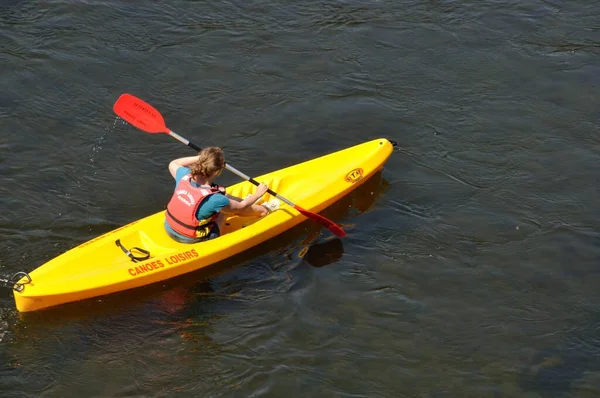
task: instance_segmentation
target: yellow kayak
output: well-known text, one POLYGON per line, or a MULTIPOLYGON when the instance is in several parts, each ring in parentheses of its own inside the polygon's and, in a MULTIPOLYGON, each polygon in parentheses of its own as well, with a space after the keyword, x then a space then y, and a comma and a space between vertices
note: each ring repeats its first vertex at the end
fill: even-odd
MULTIPOLYGON (((82 244, 45 263, 21 279, 13 290, 17 309, 22 312, 34 311, 67 303, 105 295, 154 283, 194 271, 226 259, 263 242, 306 220, 302 213, 282 202, 280 208, 262 218, 232 216, 228 218, 222 236, 213 240, 191 244, 178 243, 170 238, 164 230, 164 211, 133 222, 82 244)), ((320 212, 353 190, 383 168, 393 149, 392 142, 381 138, 257 177, 257 181, 264 182, 273 190, 286 197, 292 198, 306 210, 320 212)), ((227 188, 227 192, 233 196, 244 197, 254 191, 256 187, 249 182, 245 181, 227 188)), ((263 197, 266 202, 272 197, 268 194, 263 197)))

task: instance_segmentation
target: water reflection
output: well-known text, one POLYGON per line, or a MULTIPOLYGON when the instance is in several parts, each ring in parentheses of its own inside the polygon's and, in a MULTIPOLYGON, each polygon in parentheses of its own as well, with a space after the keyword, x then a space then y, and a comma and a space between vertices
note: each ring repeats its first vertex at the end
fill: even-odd
POLYGON ((299 255, 310 265, 318 268, 338 262, 343 257, 344 250, 341 238, 335 238, 325 242, 312 245, 307 248, 306 251, 301 251, 299 255))
POLYGON ((547 396, 559 396, 570 391, 585 375, 600 371, 600 360, 597 355, 599 344, 596 336, 570 336, 570 341, 565 345, 537 351, 528 365, 521 369, 518 380, 521 388, 526 391, 534 391, 547 396), (584 338, 578 344, 572 340, 578 340, 584 338))

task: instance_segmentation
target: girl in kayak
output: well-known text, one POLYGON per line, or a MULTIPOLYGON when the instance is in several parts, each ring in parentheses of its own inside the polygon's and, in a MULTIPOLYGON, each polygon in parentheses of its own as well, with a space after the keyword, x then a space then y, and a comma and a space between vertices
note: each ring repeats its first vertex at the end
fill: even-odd
POLYGON ((255 204, 266 192, 268 187, 261 183, 257 188, 256 192, 242 199, 225 194, 225 188, 213 184, 214 179, 220 175, 225 166, 224 154, 219 147, 209 147, 200 151, 197 156, 179 158, 170 162, 169 171, 176 181, 176 187, 173 195, 167 206, 165 228, 170 237, 179 242, 186 243, 193 243, 216 238, 220 235, 226 214, 235 214, 247 216, 264 216, 278 207, 278 202, 269 202, 262 205, 255 204))

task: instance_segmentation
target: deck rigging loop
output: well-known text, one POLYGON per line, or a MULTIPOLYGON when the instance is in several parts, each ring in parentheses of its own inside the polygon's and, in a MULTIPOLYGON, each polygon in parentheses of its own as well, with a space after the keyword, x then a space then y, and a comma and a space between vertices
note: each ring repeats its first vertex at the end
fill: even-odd
POLYGON ((21 271, 14 274, 10 277, 4 278, 0 278, 0 286, 11 288, 18 292, 23 292, 25 284, 31 283, 32 279, 26 272, 21 271), (22 283, 18 283, 23 277, 27 278, 27 281, 22 283))
POLYGON ((115 242, 116 245, 121 248, 121 249, 134 263, 146 260, 151 257, 150 256, 150 252, 144 249, 136 247, 133 247, 130 249, 125 248, 121 243, 119 238, 115 242), (133 254, 133 250, 134 251, 138 252, 144 255, 141 256, 137 256, 133 254))

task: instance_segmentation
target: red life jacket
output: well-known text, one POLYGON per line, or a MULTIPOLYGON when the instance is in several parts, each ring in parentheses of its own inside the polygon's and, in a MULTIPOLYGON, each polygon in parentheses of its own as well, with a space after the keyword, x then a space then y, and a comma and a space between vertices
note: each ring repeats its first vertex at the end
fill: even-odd
POLYGON ((173 230, 182 235, 191 238, 200 238, 208 235, 218 216, 218 212, 209 218, 200 220, 196 217, 197 211, 200 205, 205 198, 216 193, 225 193, 225 188, 214 185, 210 187, 204 186, 197 187, 192 185, 191 180, 191 174, 188 174, 180 180, 170 201, 167 206, 166 215, 166 220, 173 230))

